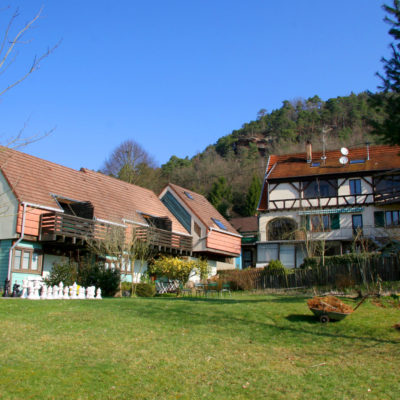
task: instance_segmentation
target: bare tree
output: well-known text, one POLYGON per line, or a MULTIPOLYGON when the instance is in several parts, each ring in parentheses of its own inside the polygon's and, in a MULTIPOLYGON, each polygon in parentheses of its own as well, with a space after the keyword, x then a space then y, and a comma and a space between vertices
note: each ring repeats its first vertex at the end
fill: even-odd
POLYGON ((103 167, 101 170, 104 174, 111 175, 129 183, 146 186, 147 178, 153 174, 156 167, 156 161, 136 142, 132 140, 126 140, 117 147, 114 150, 105 162, 103 167))
MULTIPOLYGON (((29 44, 31 40, 26 38, 27 33, 31 30, 34 25, 41 16, 43 9, 42 6, 35 16, 25 24, 15 30, 14 26, 20 14, 17 8, 11 16, 5 29, 0 42, 0 75, 5 75, 10 68, 15 62, 19 54, 18 47, 29 44)), ((60 41, 52 47, 48 47, 46 51, 39 55, 35 55, 31 63, 25 71, 18 77, 7 83, 0 86, 0 97, 5 94, 13 88, 21 83, 33 73, 39 69, 42 61, 55 51, 61 41, 60 41)), ((37 134, 30 136, 25 136, 25 130, 27 126, 27 121, 19 132, 9 139, 6 139, 3 145, 14 148, 23 146, 38 140, 52 132, 53 130, 43 133, 37 134)))

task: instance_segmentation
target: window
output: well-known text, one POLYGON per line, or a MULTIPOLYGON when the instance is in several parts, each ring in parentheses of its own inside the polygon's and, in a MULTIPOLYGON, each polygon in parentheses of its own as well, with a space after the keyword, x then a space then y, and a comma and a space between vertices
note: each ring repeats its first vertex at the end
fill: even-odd
POLYGON ((351 179, 350 181, 349 179, 350 190, 350 194, 353 195, 357 195, 361 194, 361 180, 359 179, 351 179))
POLYGON ((184 194, 190 199, 193 200, 193 198, 191 194, 189 192, 185 191, 184 190, 184 194))
POLYGON ((385 225, 388 227, 394 226, 398 226, 399 224, 399 211, 386 211, 385 214, 385 225))
POLYGON ((394 193, 400 191, 400 175, 395 175, 397 176, 388 176, 381 178, 376 178, 375 183, 375 188, 377 192, 382 193, 394 193))
POLYGON ((13 271, 17 272, 34 273, 41 273, 42 263, 42 255, 37 250, 31 249, 22 248, 16 247, 13 252, 13 264, 12 262, 13 271))
POLYGON ((303 182, 303 194, 304 198, 332 197, 337 195, 337 180, 318 180, 303 182))
POLYGON ((358 164, 363 163, 366 161, 363 159, 353 159, 355 160, 350 160, 350 164, 358 164))
POLYGON ((352 215, 352 223, 353 233, 356 234, 361 230, 362 230, 363 225, 362 216, 361 214, 354 214, 356 215, 352 215))
POLYGON ((375 227, 396 227, 400 226, 400 211, 398 210, 392 210, 390 211, 375 211, 374 213, 374 217, 375 227))
POLYGON ((311 230, 317 232, 326 231, 330 230, 330 216, 328 215, 315 215, 311 216, 311 230))
POLYGON ((227 228, 220 220, 215 218, 211 218, 213 221, 220 229, 227 230, 227 228))
POLYGON ((316 232, 328 231, 333 230, 340 229, 340 214, 328 214, 324 215, 312 215, 302 216, 301 225, 304 228, 309 231, 310 230, 316 232))

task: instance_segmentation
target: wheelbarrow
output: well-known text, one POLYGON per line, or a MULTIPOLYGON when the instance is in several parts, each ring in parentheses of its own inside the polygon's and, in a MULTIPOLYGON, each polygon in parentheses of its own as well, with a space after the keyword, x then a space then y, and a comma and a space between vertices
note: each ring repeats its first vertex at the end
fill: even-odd
MULTIPOLYGON (((344 313, 333 311, 327 311, 323 309, 319 309, 313 308, 310 307, 310 309, 316 317, 318 317, 321 323, 326 323, 332 320, 333 321, 338 321, 342 320, 352 313, 344 313)), ((364 302, 369 295, 365 295, 361 300, 356 306, 353 310, 353 312, 364 302)), ((327 304, 331 309, 333 306, 327 304)))

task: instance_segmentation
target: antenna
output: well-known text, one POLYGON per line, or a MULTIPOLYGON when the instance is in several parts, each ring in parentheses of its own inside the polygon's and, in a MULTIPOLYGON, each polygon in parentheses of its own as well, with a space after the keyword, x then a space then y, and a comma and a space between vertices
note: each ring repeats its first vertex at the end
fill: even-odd
POLYGON ((340 150, 342 155, 345 156, 347 156, 349 154, 349 150, 345 147, 342 147, 340 150))
POLYGON ((341 156, 339 160, 340 164, 344 165, 348 163, 349 160, 348 159, 346 156, 341 156))

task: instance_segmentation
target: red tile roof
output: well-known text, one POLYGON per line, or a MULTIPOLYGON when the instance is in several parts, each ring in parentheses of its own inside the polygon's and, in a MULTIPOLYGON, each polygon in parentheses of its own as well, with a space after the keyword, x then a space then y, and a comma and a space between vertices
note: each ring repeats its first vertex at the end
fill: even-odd
MULTIPOLYGON (((339 161, 342 155, 340 150, 326 151, 326 160, 325 165, 321 159, 323 153, 320 151, 313 151, 312 156, 312 163, 308 163, 306 153, 302 153, 282 155, 271 155, 266 169, 266 181, 282 180, 291 181, 302 178, 327 175, 335 175, 340 176, 357 173, 364 174, 371 172, 375 173, 387 171, 400 168, 400 146, 377 145, 375 146, 369 146, 369 161, 366 146, 359 148, 350 149, 347 157, 349 162, 343 166, 339 161), (350 163, 356 160, 365 160, 361 163, 350 163), (319 166, 313 166, 311 164, 319 162, 319 166)), ((259 205, 258 210, 265 211, 267 203, 267 185, 264 183, 259 205)))
POLYGON ((203 223, 206 227, 222 230, 213 220, 213 218, 218 220, 222 222, 227 229, 227 233, 228 232, 235 234, 239 234, 236 230, 215 208, 205 197, 197 193, 174 184, 169 183, 168 185, 177 195, 181 200, 203 223), (192 198, 191 200, 185 193, 185 192, 189 194, 192 198))
POLYGON ((234 228, 241 233, 250 232, 258 232, 258 220, 257 216, 252 216, 248 217, 244 217, 232 218, 230 221, 234 228))
POLYGON ((79 171, 62 166, 36 157, 0 146, 0 168, 12 188, 14 193, 19 201, 58 209, 60 208, 53 195, 64 197, 78 201, 91 202, 94 207, 94 214, 96 218, 118 223, 123 223, 123 219, 145 223, 141 213, 162 217, 168 216, 171 220, 173 231, 186 233, 185 229, 152 191, 84 168, 79 171))
POLYGON ((312 163, 320 162, 320 166, 313 167, 307 162, 305 153, 282 155, 271 155, 267 171, 268 175, 268 180, 288 178, 293 178, 322 175, 340 174, 355 173, 353 172, 385 171, 396 168, 400 168, 400 146, 395 146, 382 145, 378 146, 369 146, 369 160, 367 160, 367 148, 365 147, 350 149, 348 155, 349 163, 342 165, 338 162, 342 155, 340 150, 326 151, 326 162, 324 165, 321 159, 322 155, 322 151, 313 152, 312 163), (365 162, 352 164, 353 160, 365 160, 365 162))

